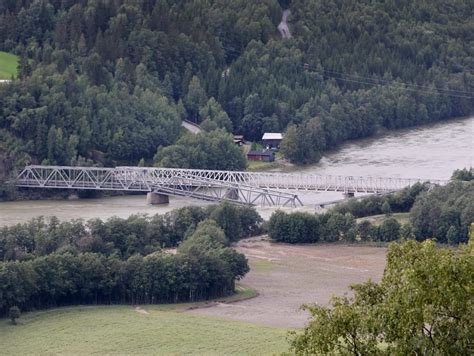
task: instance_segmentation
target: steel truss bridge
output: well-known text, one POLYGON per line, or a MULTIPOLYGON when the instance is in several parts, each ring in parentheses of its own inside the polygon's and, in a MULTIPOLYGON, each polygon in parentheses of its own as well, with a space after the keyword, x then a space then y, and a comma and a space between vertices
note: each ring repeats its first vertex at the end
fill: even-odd
MULTIPOLYGON (((299 173, 242 172, 167 168, 135 167, 100 168, 94 167, 53 166, 30 165, 24 168, 18 176, 16 183, 17 187, 40 188, 49 188, 83 190, 99 190, 155 192, 160 194, 190 197, 210 201, 220 201, 225 200, 239 204, 271 206, 288 206, 293 207, 303 205, 295 191, 329 191, 340 192, 350 195, 356 193, 378 193, 393 192, 423 181, 419 179, 390 178, 339 176, 327 176, 299 173)), ((432 184, 444 185, 449 181, 431 180, 432 184)))

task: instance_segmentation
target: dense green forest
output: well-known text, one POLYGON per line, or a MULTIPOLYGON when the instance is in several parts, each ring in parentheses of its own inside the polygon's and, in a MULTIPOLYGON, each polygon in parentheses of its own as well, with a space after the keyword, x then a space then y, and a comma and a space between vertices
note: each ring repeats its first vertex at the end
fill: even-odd
MULTIPOLYGON (((324 150, 334 147, 345 140, 372 135, 380 127, 397 128, 467 115, 473 110, 474 67, 472 5, 466 0, 407 1, 269 0, 257 1, 83 0, 5 0, 0 3, 0 50, 20 55, 18 76, 10 85, 0 85, 0 170, 3 174, 27 163, 112 165, 121 163, 136 164, 142 159, 151 163, 156 154, 157 163, 181 164, 182 153, 176 154, 176 160, 163 156, 189 144, 188 150, 200 150, 200 140, 182 139, 175 150, 167 151, 162 148, 175 144, 180 136, 180 121, 185 118, 202 124, 208 132, 217 128, 245 135, 248 140, 260 140, 263 131, 288 131, 281 150, 293 162, 306 163, 318 160, 324 150), (290 25, 293 38, 283 41, 277 30, 282 8, 291 8, 290 25)), ((189 162, 202 167, 212 163, 206 158, 189 162)), ((221 168, 242 169, 239 163, 221 168)), ((216 144, 211 154, 220 154, 216 144)))
POLYGON ((26 310, 73 304, 124 303, 162 303, 192 301, 224 296, 234 293, 235 280, 244 276, 249 269, 245 256, 230 248, 230 243, 244 237, 252 236, 260 232, 262 220, 253 208, 224 204, 207 208, 191 207, 178 209, 164 215, 147 216, 137 215, 126 219, 112 218, 105 222, 97 219, 87 221, 77 220, 62 222, 55 218, 47 222, 41 217, 26 223, 0 229, 0 316, 5 315, 10 307, 17 306, 26 310), (178 247, 175 254, 164 249, 178 247))

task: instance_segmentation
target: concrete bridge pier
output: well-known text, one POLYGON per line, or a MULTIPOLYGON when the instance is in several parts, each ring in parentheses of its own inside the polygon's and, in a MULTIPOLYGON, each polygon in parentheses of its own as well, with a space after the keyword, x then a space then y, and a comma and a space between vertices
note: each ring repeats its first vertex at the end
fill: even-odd
POLYGON ((352 198, 356 195, 354 194, 356 193, 348 191, 343 194, 344 196, 344 198, 352 198))
POLYGON ((147 195, 147 204, 154 205, 169 204, 169 196, 167 195, 155 192, 148 192, 147 195))

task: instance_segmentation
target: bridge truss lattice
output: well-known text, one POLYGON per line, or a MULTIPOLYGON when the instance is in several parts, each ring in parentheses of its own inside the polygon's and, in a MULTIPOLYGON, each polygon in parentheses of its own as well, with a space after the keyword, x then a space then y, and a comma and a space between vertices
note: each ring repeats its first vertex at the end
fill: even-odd
MULTIPOLYGON (((324 176, 312 174, 296 173, 242 172, 210 170, 142 167, 120 167, 112 168, 32 165, 25 167, 17 177, 17 187, 44 188, 77 189, 156 192, 170 195, 191 197, 211 201, 219 201, 226 200, 236 203, 243 204, 277 206, 298 206, 302 204, 297 195, 289 191, 331 191, 347 193, 379 193, 395 191, 423 181, 416 179, 340 176, 324 176)), ((436 180, 431 180, 432 184, 444 184, 448 181, 436 180)))
POLYGON ((169 195, 190 197, 203 200, 216 202, 225 200, 238 204, 270 206, 286 206, 293 207, 303 205, 297 195, 287 192, 283 192, 263 187, 254 186, 231 179, 216 178, 213 174, 204 174, 199 170, 150 168, 125 167, 109 168, 61 166, 40 166, 26 166, 18 176, 16 183, 18 187, 87 190, 138 191, 147 192, 155 192, 169 195))

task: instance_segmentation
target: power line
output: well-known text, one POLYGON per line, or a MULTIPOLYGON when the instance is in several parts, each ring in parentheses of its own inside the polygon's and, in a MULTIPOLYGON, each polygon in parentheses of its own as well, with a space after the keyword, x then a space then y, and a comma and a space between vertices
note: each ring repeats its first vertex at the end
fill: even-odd
MULTIPOLYGON (((321 70, 311 69, 312 71, 320 74, 327 78, 337 79, 342 81, 367 85, 390 86, 396 86, 400 89, 415 92, 421 94, 428 94, 461 98, 470 99, 474 99, 474 92, 446 89, 434 88, 413 84, 394 81, 385 80, 345 74, 344 73, 327 70, 321 70)), ((309 68, 309 66, 305 64, 305 68, 309 68)))
MULTIPOLYGON (((405 83, 392 80, 377 79, 366 77, 355 75, 350 75, 339 72, 328 70, 324 70, 325 72, 332 73, 343 76, 363 79, 368 80, 372 80, 385 83, 388 84, 402 84, 406 86, 429 90, 434 90, 433 88, 421 85, 408 83, 405 83)), ((452 89, 447 89, 437 88, 437 90, 452 92, 462 94, 468 94, 466 95, 474 94, 474 92, 468 91, 464 91, 452 89)), ((380 83, 375 83, 378 84, 380 83)))
POLYGON ((421 94, 429 94, 443 96, 447 96, 461 98, 470 99, 474 99, 474 96, 466 95, 462 95, 455 93, 451 93, 446 90, 441 91, 433 89, 424 89, 405 87, 406 83, 399 83, 397 82, 390 84, 377 83, 372 81, 366 81, 358 80, 331 75, 326 74, 322 72, 318 72, 328 79, 335 79, 347 82, 362 84, 376 86, 390 86, 396 87, 403 90, 415 92, 421 94))
MULTIPOLYGON (((431 90, 431 91, 412 88, 403 87, 399 86, 398 89, 415 92, 421 94, 426 94, 426 95, 430 94, 435 95, 455 97, 459 98, 474 99, 474 96, 457 95, 457 94, 444 93, 437 91, 431 90)), ((325 77, 339 80, 349 82, 369 85, 388 86, 388 85, 378 83, 370 82, 366 82, 358 80, 354 80, 340 77, 330 76, 323 74, 325 77)), ((400 83, 399 85, 404 85, 404 83, 400 83)), ((391 85, 394 86, 396 85, 391 85)))
MULTIPOLYGON (((398 86, 399 89, 410 91, 422 94, 424 93, 426 94, 441 95, 461 98, 474 99, 474 96, 470 95, 462 95, 457 93, 451 92, 451 93, 446 89, 440 89, 436 88, 430 89, 424 89, 421 86, 417 87, 406 87, 407 83, 395 82, 380 83, 374 82, 376 79, 368 78, 369 81, 360 80, 358 79, 346 78, 340 75, 339 76, 327 74, 323 71, 319 71, 315 70, 315 72, 322 74, 324 77, 329 78, 335 79, 348 82, 370 85, 387 86, 387 85, 398 86), (405 87, 401 87, 404 85, 405 87)), ((472 92, 464 92, 469 94, 472 92)))

